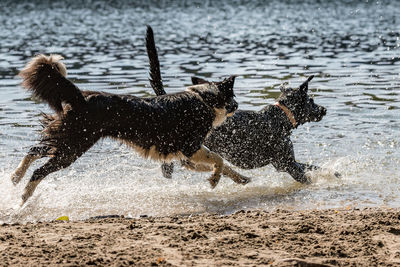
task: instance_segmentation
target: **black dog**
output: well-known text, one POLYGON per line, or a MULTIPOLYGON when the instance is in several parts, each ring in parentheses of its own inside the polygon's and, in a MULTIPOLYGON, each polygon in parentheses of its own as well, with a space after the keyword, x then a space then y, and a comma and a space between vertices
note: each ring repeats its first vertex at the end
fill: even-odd
POLYGON ((33 147, 28 154, 22 161, 12 176, 13 183, 17 184, 24 175, 27 169, 34 160, 46 156, 50 157, 49 161, 34 171, 22 197, 24 203, 30 197, 41 180, 51 173, 67 167, 83 154, 101 138, 110 137, 118 140, 137 150, 142 156, 169 163, 172 159, 187 160, 196 164, 213 167, 213 173, 209 181, 214 188, 218 182, 222 172, 238 183, 243 183, 246 179, 223 164, 222 158, 215 153, 208 150, 202 144, 212 128, 218 126, 237 109, 237 103, 234 99, 233 87, 234 81, 234 76, 217 83, 208 83, 189 87, 185 92, 149 98, 140 98, 128 95, 119 95, 89 91, 81 91, 70 81, 66 77, 66 67, 61 61, 62 57, 57 55, 46 56, 38 55, 19 74, 23 79, 22 85, 33 93, 33 95, 47 102, 56 113, 52 115, 44 115, 42 138, 39 144, 33 147))
MULTIPOLYGON (((304 123, 320 121, 326 113, 326 109, 319 105, 315 104, 313 99, 308 95, 308 84, 314 76, 310 76, 298 89, 284 89, 274 105, 270 105, 257 112, 251 111, 238 110, 233 116, 229 118, 220 126, 212 131, 204 143, 211 151, 215 152, 234 165, 244 169, 250 169, 262 167, 271 163, 279 171, 284 171, 288 173, 297 181, 303 183, 310 183, 305 171, 319 169, 319 167, 307 164, 300 163, 295 160, 293 146, 290 136, 293 130, 304 123)), ((159 64, 152 29, 148 26, 146 38, 146 43, 150 64, 151 84, 157 95, 165 94, 162 83, 159 64)), ((173 169, 173 163, 163 164, 162 168, 164 176, 170 179, 173 169)), ((196 77, 192 77, 192 84, 210 84, 210 82, 196 77)), ((184 161, 185 165, 191 164, 184 161)))

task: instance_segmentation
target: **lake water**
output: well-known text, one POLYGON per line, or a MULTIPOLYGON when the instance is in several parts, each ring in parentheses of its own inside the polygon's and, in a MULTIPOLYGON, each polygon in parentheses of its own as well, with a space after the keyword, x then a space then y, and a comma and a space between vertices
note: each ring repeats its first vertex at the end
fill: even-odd
POLYGON ((31 4, 20 1, 0 5, 0 222, 51 220, 66 214, 73 220, 108 214, 118 214, 135 217, 144 214, 154 216, 211 212, 226 214, 242 209, 308 209, 370 207, 400 207, 400 16, 400 1, 267 1, 197 1, 127 1, 122 3, 90 1, 84 5, 69 1, 43 4, 31 4), (329 111, 321 122, 303 125, 292 133, 297 160, 323 166, 326 170, 313 173, 314 184, 306 186, 296 183, 288 174, 279 173, 269 166, 252 170, 237 170, 254 179, 246 186, 237 185, 224 177, 216 189, 211 190, 207 181, 210 173, 196 173, 177 167, 172 180, 163 178, 158 163, 142 159, 129 148, 107 139, 100 142, 70 167, 48 176, 39 186, 34 195, 23 208, 18 207, 23 189, 34 169, 43 163, 44 159, 35 163, 18 186, 14 187, 9 179, 11 174, 25 154, 38 138, 40 112, 51 112, 47 105, 33 100, 21 87, 17 73, 32 56, 38 53, 58 53, 64 55, 70 77, 80 88, 141 96, 153 95, 148 80, 148 64, 144 41, 146 23, 153 27, 158 48, 164 81, 168 92, 182 91, 190 82, 190 77, 194 75, 214 80, 234 74, 238 75, 235 86, 237 98, 241 109, 258 110, 274 101, 279 94, 279 86, 284 82, 296 88, 310 74, 316 75, 310 86, 316 102, 325 106, 329 111), (343 174, 341 180, 331 177, 335 170, 343 174))

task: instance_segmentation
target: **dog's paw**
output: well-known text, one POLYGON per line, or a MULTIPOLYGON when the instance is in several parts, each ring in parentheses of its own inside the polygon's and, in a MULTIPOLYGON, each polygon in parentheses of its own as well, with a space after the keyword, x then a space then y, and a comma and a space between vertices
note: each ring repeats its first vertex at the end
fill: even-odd
POLYGON ((22 203, 21 201, 20 207, 23 207, 24 205, 31 195, 27 194, 27 192, 24 192, 24 193, 21 198, 22 198, 22 203))
POLYGON ((25 188, 24 192, 22 196, 22 202, 21 206, 23 206, 28 199, 32 196, 37 186, 40 182, 40 180, 37 180, 33 181, 29 181, 26 187, 25 188))
POLYGON ((249 183, 250 181, 251 183, 251 178, 247 177, 243 177, 242 182, 241 180, 241 184, 243 184, 244 185, 249 183))
POLYGON ((313 180, 312 180, 313 178, 311 173, 305 173, 298 181, 303 184, 308 185, 312 184, 313 180))
POLYGON ((251 178, 241 175, 238 179, 235 179, 235 181, 236 183, 244 185, 249 183, 250 181, 251 183, 251 178))
POLYGON ((174 169, 174 167, 173 163, 167 164, 168 163, 163 163, 161 166, 162 173, 165 178, 170 179, 172 178, 172 174, 174 169))
POLYGON ((11 175, 11 180, 14 186, 15 186, 19 183, 22 178, 22 177, 21 173, 18 173, 17 171, 15 172, 11 175))
POLYGON ((338 172, 335 171, 334 174, 335 177, 338 178, 342 178, 342 175, 338 172))
POLYGON ((14 186, 16 186, 19 182, 18 177, 15 173, 11 175, 11 180, 14 186))
POLYGON ((219 174, 213 174, 208 180, 210 184, 212 189, 214 189, 217 185, 218 184, 221 177, 221 175, 219 174))

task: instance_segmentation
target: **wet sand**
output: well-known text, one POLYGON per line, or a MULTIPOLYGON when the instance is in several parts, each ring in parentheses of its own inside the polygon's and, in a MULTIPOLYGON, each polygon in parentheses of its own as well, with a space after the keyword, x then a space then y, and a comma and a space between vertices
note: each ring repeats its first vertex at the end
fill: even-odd
POLYGON ((61 221, 6 225, 0 226, 0 266, 21 265, 35 266, 40 265, 92 265, 187 266, 258 266, 262 265, 283 266, 350 266, 381 266, 400 265, 400 209, 347 209, 335 210, 292 211, 280 210, 271 212, 259 211, 242 211, 226 216, 208 214, 188 216, 176 216, 156 218, 150 217, 130 219, 118 217, 114 218, 99 218, 82 221, 61 221))

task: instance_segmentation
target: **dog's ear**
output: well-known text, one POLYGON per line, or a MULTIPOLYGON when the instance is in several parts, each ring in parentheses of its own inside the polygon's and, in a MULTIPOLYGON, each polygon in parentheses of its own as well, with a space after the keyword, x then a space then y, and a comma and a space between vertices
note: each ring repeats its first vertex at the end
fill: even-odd
POLYGON ((191 77, 192 83, 194 85, 209 83, 208 81, 198 77, 193 77, 195 76, 191 77))
POLYGON ((225 79, 221 82, 215 84, 217 85, 219 90, 225 94, 229 93, 230 91, 233 96, 234 96, 233 91, 234 82, 236 77, 237 76, 233 75, 225 79))
POLYGON ((314 77, 314 75, 311 75, 304 83, 300 85, 299 90, 302 91, 307 92, 308 90, 308 84, 314 77))

